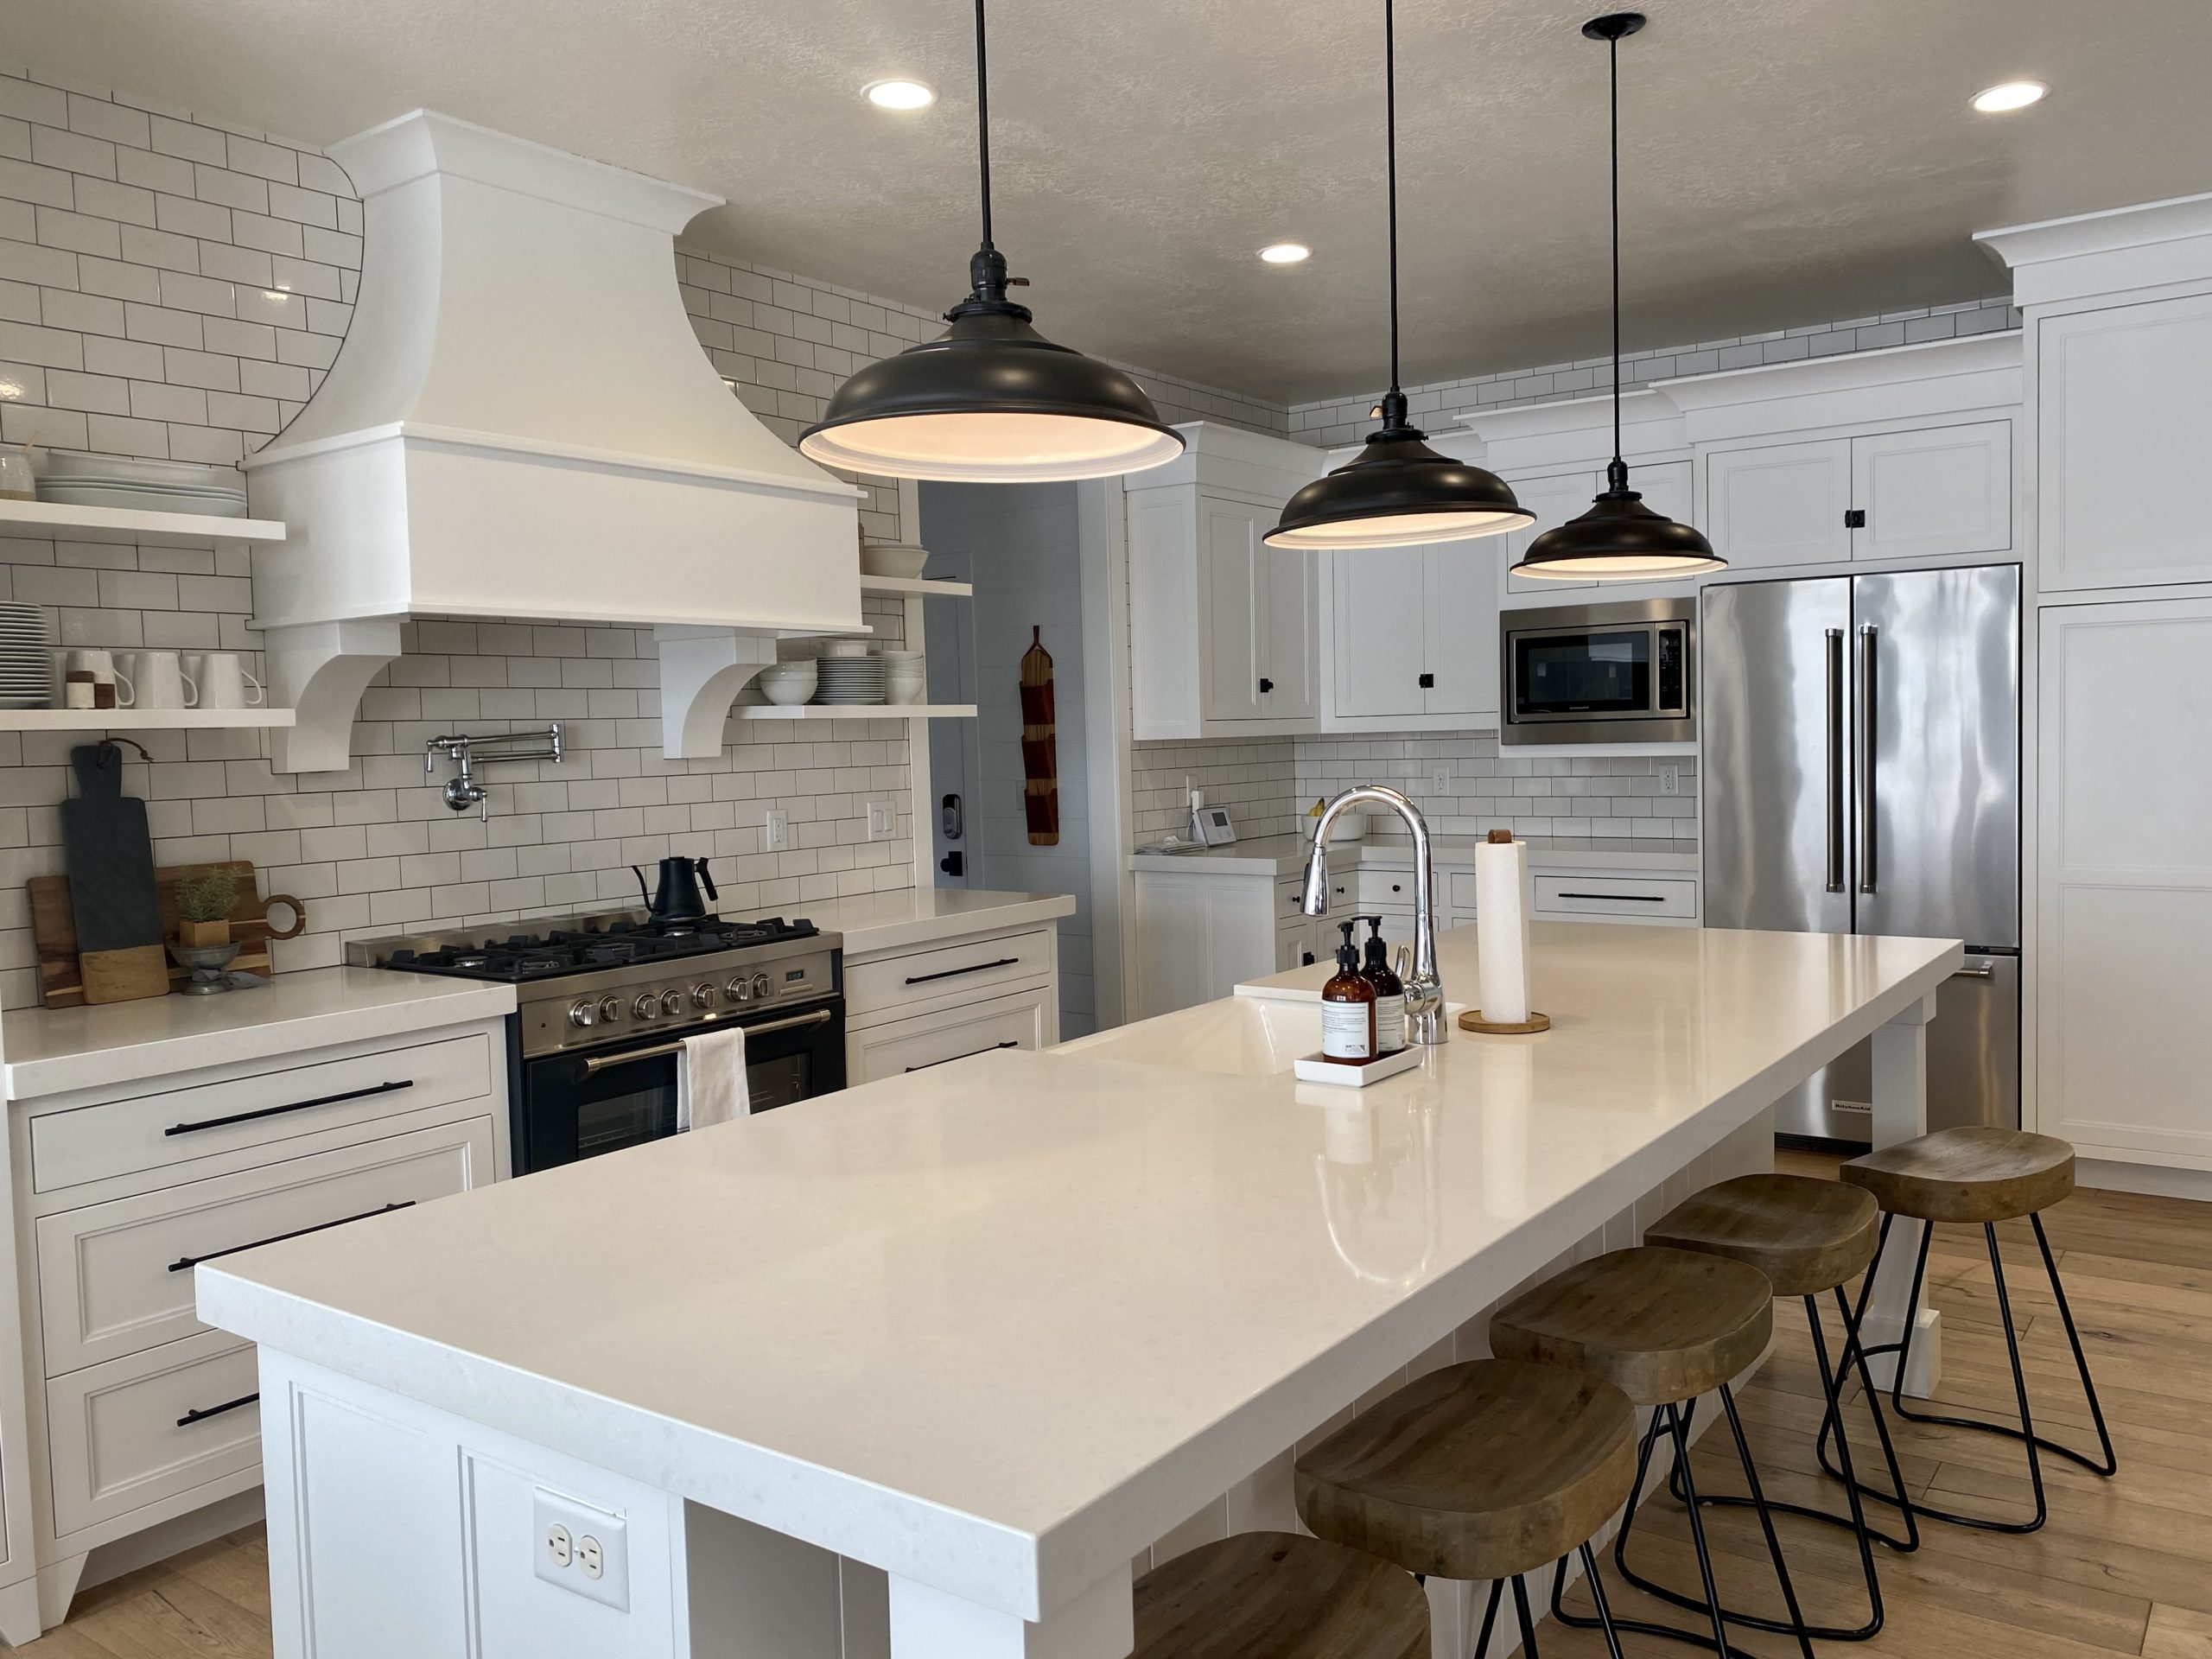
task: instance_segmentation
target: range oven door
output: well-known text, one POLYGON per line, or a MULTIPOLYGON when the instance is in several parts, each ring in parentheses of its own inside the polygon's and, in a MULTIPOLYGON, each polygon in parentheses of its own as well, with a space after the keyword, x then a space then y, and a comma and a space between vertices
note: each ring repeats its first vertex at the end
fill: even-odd
MULTIPOLYGON (((677 1134, 677 1077, 680 1044, 675 1033, 645 1033, 630 1040, 584 1052, 524 1058, 519 1068, 520 1084, 514 1107, 516 1173, 529 1173, 677 1134)), ((794 1010, 764 1010, 740 1017, 746 1029, 749 1110, 760 1112, 840 1090, 846 1083, 842 1002, 835 998, 794 1010)))

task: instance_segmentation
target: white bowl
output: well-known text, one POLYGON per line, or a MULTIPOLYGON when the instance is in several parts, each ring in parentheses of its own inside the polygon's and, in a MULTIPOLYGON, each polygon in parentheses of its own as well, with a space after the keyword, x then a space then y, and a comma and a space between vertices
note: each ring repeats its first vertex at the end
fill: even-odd
POLYGON ((864 639, 835 639, 823 641, 821 653, 823 657, 835 658, 863 658, 870 654, 870 642, 864 639))
POLYGON ((920 576, 929 556, 927 550, 916 545, 883 543, 863 543, 860 556, 861 570, 864 575, 903 579, 913 579, 920 576))
POLYGON ((764 670, 753 681, 769 702, 788 706, 804 703, 813 696, 817 687, 817 672, 811 661, 777 664, 774 670, 764 670))

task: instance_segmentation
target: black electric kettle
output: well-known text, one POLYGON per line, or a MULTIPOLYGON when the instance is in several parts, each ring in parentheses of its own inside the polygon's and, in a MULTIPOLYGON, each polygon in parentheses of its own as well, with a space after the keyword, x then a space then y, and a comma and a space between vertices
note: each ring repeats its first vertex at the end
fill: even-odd
POLYGON ((692 920, 706 915, 705 899, 719 900, 719 893, 709 871, 709 859, 671 856, 659 861, 658 892, 646 898, 646 878, 642 867, 632 866, 653 919, 659 921, 692 920), (703 882, 705 897, 702 900, 701 887, 703 882))

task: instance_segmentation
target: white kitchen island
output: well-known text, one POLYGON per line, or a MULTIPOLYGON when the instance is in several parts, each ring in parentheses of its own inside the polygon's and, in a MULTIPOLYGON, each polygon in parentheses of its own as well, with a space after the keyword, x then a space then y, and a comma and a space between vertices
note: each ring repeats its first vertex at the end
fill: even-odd
MULTIPOLYGON (((1454 1038, 1416 1071, 1362 1092, 1298 1084, 1282 1069, 1319 1018, 1292 982, 1040 1053, 1001 1052, 226 1259, 198 1270, 201 1317, 260 1344, 274 1619, 279 1659, 472 1656, 573 1659, 1118 1659, 1130 1650, 1132 1560, 1203 1515, 1232 1529, 1286 1520, 1287 1449, 1375 1389, 1481 1339, 1470 1320, 1572 1251, 1621 1243, 1715 1168, 1716 1149, 1758 1145, 1771 1100, 1840 1052, 1878 1030, 1877 1133, 1888 1141, 1919 1122, 1921 1029, 1962 951, 1955 942, 1545 924, 1536 929, 1537 1000, 1555 1026, 1538 1039, 1454 1038)), ((1443 949, 1447 995, 1474 993, 1471 929, 1443 949)))

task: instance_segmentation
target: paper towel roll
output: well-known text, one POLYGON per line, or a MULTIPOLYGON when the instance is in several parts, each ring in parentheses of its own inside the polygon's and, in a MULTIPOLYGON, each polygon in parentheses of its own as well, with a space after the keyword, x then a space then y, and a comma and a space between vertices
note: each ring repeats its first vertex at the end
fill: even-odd
POLYGON ((1483 1019, 1494 1023, 1512 1024, 1527 1021, 1530 1013, 1529 965, 1529 915, 1533 906, 1533 883, 1524 842, 1480 842, 1475 850, 1480 1003, 1483 1019))

